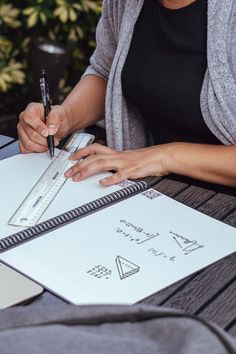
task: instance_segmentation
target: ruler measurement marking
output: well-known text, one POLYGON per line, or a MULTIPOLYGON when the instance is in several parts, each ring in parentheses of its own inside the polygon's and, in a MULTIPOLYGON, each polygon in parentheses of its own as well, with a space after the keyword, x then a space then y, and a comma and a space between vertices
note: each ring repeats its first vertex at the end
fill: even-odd
POLYGON ((68 160, 69 156, 80 148, 87 146, 93 142, 95 136, 85 133, 74 133, 70 139, 44 172, 10 219, 8 223, 9 225, 24 226, 31 226, 35 225, 61 189, 65 183, 67 179, 64 175, 65 171, 71 166, 72 162, 68 160))
POLYGON ((6 237, 0 240, 0 253, 1 253, 11 248, 19 245, 23 243, 46 234, 53 231, 61 226, 66 225, 83 217, 92 214, 94 210, 99 210, 106 207, 132 196, 148 188, 148 184, 143 181, 135 183, 131 186, 123 188, 118 195, 119 195, 119 198, 113 198, 114 192, 106 196, 101 197, 94 201, 94 204, 99 204, 100 206, 98 209, 93 207, 91 202, 88 203, 47 220, 36 225, 28 228, 6 237), (86 211, 82 213, 82 209, 86 211))

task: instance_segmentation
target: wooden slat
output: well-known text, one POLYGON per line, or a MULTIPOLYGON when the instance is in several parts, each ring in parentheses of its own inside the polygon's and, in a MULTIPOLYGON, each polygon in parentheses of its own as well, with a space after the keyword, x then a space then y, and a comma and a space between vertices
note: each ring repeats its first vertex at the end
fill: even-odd
POLYGON ((163 305, 163 304, 168 298, 172 296, 188 283, 194 276, 193 274, 191 277, 187 277, 176 283, 167 287, 161 291, 158 292, 148 297, 141 301, 139 302, 142 303, 156 305, 163 305))
POLYGON ((228 215, 225 219, 223 219, 224 222, 232 226, 236 227, 236 211, 234 211, 228 215))
POLYGON ((194 186, 191 186, 186 189, 177 195, 174 199, 188 206, 196 209, 216 194, 214 191, 212 191, 198 187, 194 186))
POLYGON ((198 210, 219 220, 221 220, 227 216, 233 211, 236 209, 236 197, 221 193, 218 193, 201 206, 200 206, 198 210))
POLYGON ((163 305, 184 310, 190 313, 198 313, 200 309, 206 307, 209 301, 213 298, 217 296, 217 294, 221 293, 222 289, 232 282, 235 277, 236 279, 236 262, 235 255, 231 255, 208 267, 203 271, 199 273, 180 290, 174 295, 169 299, 163 303, 163 305))
POLYGON ((230 330, 227 330, 228 333, 233 336, 236 337, 236 322, 235 320, 235 324, 228 329, 230 330))
POLYGON ((152 183, 153 187, 154 189, 157 183, 159 183, 163 178, 159 176, 159 177, 157 176, 155 177, 148 177, 137 179, 134 180, 137 181, 143 181, 143 180, 147 182, 148 184, 151 183, 152 183), (153 183, 154 183, 155 183, 154 186, 153 183))
POLYGON ((221 294, 213 301, 202 311, 199 314, 201 317, 214 322, 215 323, 224 328, 228 326, 232 321, 236 319, 236 278, 235 281, 221 294))
POLYGON ((188 187, 188 185, 184 183, 177 181, 172 180, 167 178, 166 178, 162 180, 155 185, 155 189, 156 189, 160 192, 170 197, 173 197, 188 187))

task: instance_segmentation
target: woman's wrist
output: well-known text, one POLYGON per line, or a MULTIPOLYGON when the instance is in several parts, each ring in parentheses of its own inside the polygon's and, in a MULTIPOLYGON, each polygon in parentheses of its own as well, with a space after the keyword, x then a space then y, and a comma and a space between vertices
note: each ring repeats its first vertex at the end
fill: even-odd
POLYGON ((179 152, 181 143, 177 142, 171 142, 173 143, 168 143, 156 146, 159 150, 160 148, 162 152, 160 156, 161 169, 163 172, 162 176, 163 175, 167 175, 173 173, 177 173, 177 166, 180 164, 179 157, 180 152, 179 152))
POLYGON ((63 103, 62 105, 65 113, 67 124, 67 135, 74 133, 76 131, 86 128, 87 126, 86 121, 84 124, 82 117, 78 114, 73 114, 73 109, 70 108, 70 105, 65 104, 63 103))
POLYGON ((166 156, 166 168, 169 174, 173 173, 174 174, 181 174, 179 175, 185 174, 188 169, 189 163, 189 153, 188 149, 190 149, 189 143, 179 142, 174 142, 168 144, 166 156))
POLYGON ((147 177, 148 175, 157 176, 165 176, 171 173, 173 173, 173 156, 175 152, 175 145, 179 143, 165 143, 167 144, 163 144, 151 146, 137 151, 143 153, 143 156, 139 155, 139 158, 141 158, 143 162, 143 164, 147 166, 147 177))

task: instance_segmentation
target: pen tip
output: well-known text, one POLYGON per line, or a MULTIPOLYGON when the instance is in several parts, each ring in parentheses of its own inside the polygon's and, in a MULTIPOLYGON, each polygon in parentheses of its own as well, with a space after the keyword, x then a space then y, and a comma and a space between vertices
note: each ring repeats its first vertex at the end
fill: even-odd
POLYGON ((51 159, 53 160, 54 156, 54 152, 53 149, 50 149, 49 151, 51 159))

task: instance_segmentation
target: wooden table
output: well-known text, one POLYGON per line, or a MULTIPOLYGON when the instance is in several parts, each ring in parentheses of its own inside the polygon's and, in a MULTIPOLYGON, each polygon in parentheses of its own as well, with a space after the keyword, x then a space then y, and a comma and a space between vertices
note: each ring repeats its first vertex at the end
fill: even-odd
MULTIPOLYGON (((204 269, 153 295, 142 301, 142 303, 171 307, 183 310, 191 314, 195 314, 218 324, 232 335, 236 336, 236 254, 233 254, 204 269)), ((235 227, 236 225, 236 194, 233 189, 229 189, 229 193, 220 192, 213 186, 209 186, 212 188, 203 188, 202 186, 190 184, 187 182, 181 182, 171 178, 163 178, 156 184, 155 188, 159 191, 171 197, 184 204, 235 227)), ((0 136, 0 147, 9 142, 9 144, 0 150, 0 159, 19 153, 17 142, 9 138, 4 138, 0 136)), ((36 304, 53 303, 59 303, 64 301, 45 291, 44 294, 30 304, 31 307, 36 304)))

